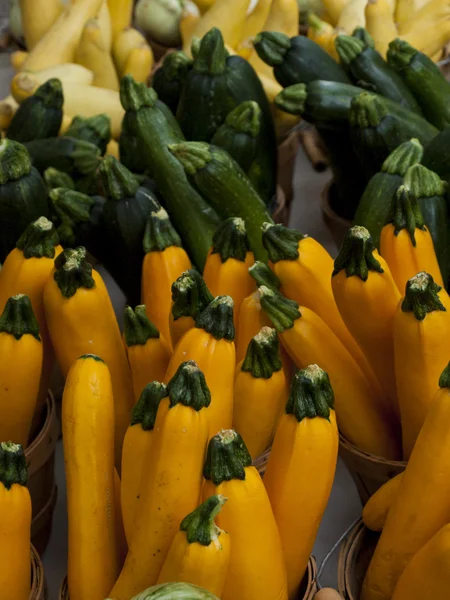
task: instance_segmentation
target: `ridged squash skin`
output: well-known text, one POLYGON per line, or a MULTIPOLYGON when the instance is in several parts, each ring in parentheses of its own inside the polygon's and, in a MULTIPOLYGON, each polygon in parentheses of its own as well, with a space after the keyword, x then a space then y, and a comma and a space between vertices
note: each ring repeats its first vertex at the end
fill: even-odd
POLYGON ((31 584, 31 568, 30 537, 32 510, 30 494, 27 488, 26 463, 22 449, 15 445, 2 443, 2 458, 0 492, 0 550, 1 567, 0 572, 0 597, 10 600, 29 600, 31 584), (17 457, 20 453, 19 464, 13 457, 14 465, 5 455, 4 446, 9 446, 17 457))
POLYGON ((80 248, 76 250, 66 250, 60 256, 60 261, 52 272, 44 288, 44 304, 47 323, 57 359, 64 376, 67 375, 74 361, 80 356, 87 353, 94 353, 104 360, 110 370, 113 388, 115 416, 115 444, 116 466, 120 470, 122 443, 129 421, 134 398, 130 371, 116 318, 107 289, 100 275, 85 260, 85 251, 80 248), (70 282, 72 276, 85 284, 75 289, 70 282), (55 278, 60 277, 57 273, 61 273, 61 287, 67 295, 63 294, 55 278), (66 286, 64 278, 67 274, 69 281, 66 286))
POLYGON ((405 460, 409 458, 437 390, 440 375, 448 360, 447 338, 450 334, 450 300, 446 291, 436 285, 427 273, 421 273, 408 281, 406 296, 398 306, 393 328, 395 357, 395 369, 397 385, 397 393, 400 407, 402 426, 403 453, 405 460), (414 304, 421 288, 424 290, 423 299, 417 298, 418 310, 415 315, 415 305, 408 304, 408 296, 414 304))
POLYGON ((73 600, 94 600, 107 596, 118 574, 120 567, 116 526, 114 482, 114 413, 113 390, 109 370, 105 363, 97 357, 87 355, 75 361, 67 377, 63 398, 62 426, 67 487, 68 535, 69 550, 68 557, 68 584, 70 596, 73 600))
POLYGON ((264 477, 264 482, 279 530, 286 565, 289 597, 294 598, 302 581, 332 487, 334 479, 339 443, 335 412, 329 405, 333 406, 333 393, 327 376, 316 364, 301 371, 295 376, 286 411, 280 420, 264 477), (312 398, 313 408, 308 411, 306 405, 308 396, 312 398))
POLYGON ((134 530, 125 564, 118 579, 109 595, 117 600, 126 600, 150 586, 155 584, 180 522, 186 515, 194 510, 200 499, 202 483, 202 468, 209 432, 208 406, 210 399, 203 374, 192 361, 183 364, 168 387, 169 398, 165 398, 160 405, 156 419, 152 444, 152 454, 142 491, 142 503, 136 518, 139 527, 134 530))
POLYGON ((450 507, 448 501, 450 490, 450 478, 445 475, 449 470, 450 436, 447 424, 450 417, 450 391, 447 387, 450 383, 448 366, 440 378, 440 385, 444 386, 436 394, 409 460, 397 494, 389 513, 379 541, 365 577, 360 600, 391 600, 400 577, 415 554, 444 526, 450 522, 450 507))
POLYGON ((401 472, 395 477, 389 480, 374 493, 369 499, 363 508, 362 519, 366 527, 373 531, 381 532, 383 528, 390 510, 398 492, 403 475, 401 472))

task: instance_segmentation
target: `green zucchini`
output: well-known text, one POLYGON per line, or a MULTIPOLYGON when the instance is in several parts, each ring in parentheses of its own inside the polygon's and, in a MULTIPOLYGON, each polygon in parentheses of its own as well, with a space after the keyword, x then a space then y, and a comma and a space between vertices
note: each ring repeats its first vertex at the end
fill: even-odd
POLYGON ((267 253, 262 243, 261 228, 264 222, 273 222, 266 207, 248 178, 236 162, 223 149, 200 142, 186 142, 170 145, 169 150, 180 163, 201 193, 222 218, 237 217, 244 219, 251 247, 257 259, 267 261, 267 253))
POLYGON ((403 179, 410 166, 420 163, 423 153, 423 147, 417 139, 411 139, 397 147, 385 160, 379 173, 375 174, 369 181, 361 198, 353 220, 353 224, 363 226, 369 231, 375 246, 379 248, 381 230, 391 217, 397 190, 403 183, 403 179))
POLYGON ((450 221, 447 204, 445 196, 446 195, 447 183, 441 180, 437 174, 431 171, 422 165, 416 164, 408 169, 404 179, 404 183, 410 193, 417 201, 420 207, 424 220, 426 226, 429 230, 432 237, 434 246, 444 282, 447 284, 449 280, 450 270, 450 221))
POLYGON ((418 101, 427 119, 434 125, 440 129, 450 125, 450 85, 444 77, 438 67, 428 56, 412 47, 407 41, 396 39, 390 43, 387 58, 389 65, 396 70, 406 85, 418 101))
POLYGON ((93 172, 97 168, 100 157, 100 151, 98 147, 88 142, 69 137, 55 137, 27 142, 25 145, 30 155, 33 164, 40 172, 44 172, 47 168, 52 167, 72 175, 77 174, 81 174, 86 175, 93 172))
POLYGON ((121 101, 125 110, 124 125, 127 129, 139 142, 148 167, 164 199, 164 204, 187 249, 191 258, 198 268, 202 270, 211 244, 213 235, 219 223, 219 218, 215 212, 189 183, 184 169, 169 151, 168 146, 182 142, 184 138, 175 132, 158 106, 156 91, 136 82, 128 75, 121 80, 121 101))
POLYGON ((101 155, 104 155, 108 144, 111 139, 111 132, 110 119, 107 114, 101 114, 86 118, 79 116, 74 117, 69 128, 65 133, 64 136, 86 141, 95 145, 100 149, 101 155))
POLYGON ((450 182, 450 125, 444 129, 427 144, 425 145, 422 163, 426 167, 439 175, 443 179, 450 182))
POLYGON ((423 126, 419 126, 408 118, 408 114, 413 114, 405 109, 405 115, 392 113, 383 98, 363 91, 359 96, 353 99, 350 112, 350 122, 352 139, 368 176, 371 176, 380 170, 382 164, 387 157, 396 147, 412 138, 417 138, 423 146, 435 136, 435 129, 425 121, 423 126))
POLYGON ((368 46, 372 48, 375 48, 375 44, 372 36, 371 35, 365 28, 361 27, 356 27, 351 36, 359 40, 364 43, 365 46, 368 46))
POLYGON ((152 86, 155 90, 160 100, 166 104, 173 114, 176 114, 182 91, 187 79, 189 71, 192 67, 193 61, 182 51, 175 51, 166 55, 161 66, 154 74, 152 80, 152 86))
POLYGON ((29 224, 42 216, 48 218, 49 212, 47 198, 47 186, 38 171, 32 166, 28 152, 22 144, 6 138, 0 141, 0 260, 2 264, 8 253, 15 247, 18 239, 29 224))
POLYGON ((419 114, 423 114, 420 107, 414 96, 398 74, 388 65, 377 51, 355 37, 341 35, 336 38, 335 45, 342 63, 348 70, 356 83, 361 82, 372 87, 372 91, 397 102, 402 106, 419 114))
POLYGON ((129 304, 134 305, 138 304, 140 300, 141 269, 144 256, 143 241, 146 224, 151 212, 157 211, 161 208, 157 197, 146 188, 140 187, 137 181, 129 170, 112 156, 106 156, 99 167, 99 173, 103 188, 103 195, 106 199, 102 213, 102 221, 109 255, 105 266, 114 278, 126 296, 129 304))
POLYGON ((43 175, 46 183, 49 189, 60 188, 66 188, 70 189, 75 190, 75 184, 71 176, 65 172, 59 171, 52 167, 47 168, 43 175))
POLYGON ((99 178, 98 173, 97 169, 86 175, 82 176, 75 176, 74 179, 75 185, 75 189, 83 194, 92 195, 100 194, 101 192, 99 178))
POLYGON ((131 600, 219 600, 215 595, 197 586, 185 583, 167 583, 165 584, 160 584, 148 589, 133 597, 131 600))
POLYGON ((274 76, 283 88, 299 83, 307 83, 317 80, 333 81, 350 84, 350 80, 346 73, 328 53, 313 41, 304 36, 298 36, 291 38, 281 32, 262 32, 255 37, 254 46, 260 58, 269 65, 273 67, 274 76))
POLYGON ((50 79, 39 87, 33 95, 25 99, 20 105, 12 119, 7 131, 6 136, 11 139, 21 142, 27 142, 32 140, 48 138, 57 136, 61 126, 63 114, 63 104, 64 100, 62 88, 60 80, 56 79, 50 79))

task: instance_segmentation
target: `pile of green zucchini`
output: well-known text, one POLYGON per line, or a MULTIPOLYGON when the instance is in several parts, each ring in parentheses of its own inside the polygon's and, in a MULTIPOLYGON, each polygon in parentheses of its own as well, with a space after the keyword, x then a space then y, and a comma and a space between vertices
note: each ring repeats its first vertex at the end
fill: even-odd
POLYGON ((120 97, 125 112, 119 141, 120 161, 105 153, 112 134, 109 119, 105 114, 87 118, 75 117, 65 135, 59 135, 63 116, 64 100, 60 82, 54 79, 47 82, 20 106, 0 146, 0 263, 4 259, 26 226, 40 216, 46 216, 56 224, 62 246, 83 246, 107 268, 125 293, 130 304, 139 304, 140 276, 144 251, 142 242, 148 215, 162 205, 167 210, 194 264, 202 270, 215 231, 221 219, 233 216, 244 217, 255 254, 261 260, 267 259, 260 232, 261 224, 270 220, 276 188, 277 152, 274 126, 270 106, 258 76, 245 58, 228 55, 220 30, 213 29, 195 44, 193 61, 180 51, 168 55, 154 76, 151 88, 137 83, 128 75, 121 82, 120 97))

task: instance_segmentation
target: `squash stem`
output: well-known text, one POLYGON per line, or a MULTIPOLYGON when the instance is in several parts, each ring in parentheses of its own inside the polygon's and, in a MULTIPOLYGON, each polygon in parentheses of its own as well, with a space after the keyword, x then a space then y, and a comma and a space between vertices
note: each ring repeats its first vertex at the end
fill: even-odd
POLYGON ((199 170, 204 168, 213 158, 209 144, 202 142, 183 142, 181 143, 169 145, 169 150, 177 159, 181 164, 188 175, 194 175, 199 170))
POLYGON ((198 271, 194 269, 190 269, 182 274, 172 285, 172 299, 173 303, 172 310, 172 314, 175 321, 182 317, 191 317, 195 320, 197 317, 210 303, 214 299, 202 277, 198 271))
POLYGON ((404 68, 409 66, 418 51, 406 41, 398 38, 390 42, 388 51, 387 52, 387 61, 393 68, 400 71, 404 68))
POLYGON ((419 205, 418 200, 407 186, 403 185, 397 190, 394 206, 394 213, 392 221, 393 222, 395 235, 398 235, 402 229, 406 229, 410 237, 412 245, 416 247, 415 231, 416 229, 426 230, 424 220, 419 205))
POLYGON ((129 306, 126 307, 124 311, 124 336, 126 344, 129 347, 136 345, 145 345, 149 339, 156 339, 160 337, 160 333, 156 326, 151 322, 146 313, 146 309, 145 305, 138 305, 134 310, 129 306))
POLYGON ((436 196, 444 196, 447 188, 447 183, 441 179, 436 173, 419 164, 415 164, 409 168, 405 176, 404 184, 409 187, 416 198, 430 198, 436 196))
POLYGON ((285 297, 281 294, 265 286, 260 286, 258 290, 260 294, 260 304, 269 317, 277 331, 281 333, 285 330, 293 327, 295 320, 301 317, 298 303, 285 297))
POLYGON ((363 27, 356 27, 351 35, 363 42, 365 46, 368 46, 372 48, 375 48, 375 44, 373 38, 369 32, 363 27))
POLYGON ((68 129, 63 135, 84 140, 92 143, 99 147, 103 155, 107 145, 111 139, 111 121, 109 116, 105 113, 87 117, 75 116, 72 121, 68 129))
POLYGON ((41 217, 29 225, 19 239, 16 245, 17 249, 21 250, 25 258, 54 258, 55 254, 55 248, 59 243, 58 235, 52 222, 45 217, 41 217))
POLYGON ((134 197, 139 186, 138 181, 130 171, 113 156, 108 155, 101 162, 98 170, 102 181, 105 197, 115 201, 119 201, 124 198, 130 197, 134 197))
POLYGON ((47 108, 62 109, 64 101, 62 85, 60 80, 56 78, 53 78, 48 80, 38 87, 32 96, 35 98, 39 98, 47 108))
POLYGON ((31 160, 28 152, 24 145, 20 143, 7 138, 0 141, 0 185, 3 185, 9 182, 17 180, 30 173, 31 169, 31 160))
POLYGON ((230 127, 239 133, 245 133, 255 138, 259 135, 260 129, 262 112, 258 104, 254 101, 245 101, 240 104, 228 114, 225 121, 226 125, 230 127))
POLYGON ((217 540, 222 531, 215 523, 215 518, 221 510, 227 499, 222 495, 214 495, 209 498, 183 519, 180 526, 180 530, 186 532, 187 540, 189 544, 198 543, 204 546, 209 546, 212 542, 217 540))
POLYGON ((61 188, 65 188, 75 190, 75 184, 71 176, 67 173, 58 170, 52 167, 48 167, 45 171, 43 176, 45 181, 50 189, 61 188))
POLYGON ((397 175, 404 177, 410 167, 420 162, 423 155, 423 148, 419 140, 413 138, 398 146, 385 160, 381 168, 381 172, 397 175))
POLYGON ((133 409, 131 417, 131 426, 140 425, 144 431, 150 431, 154 429, 157 413, 161 400, 167 396, 167 390, 165 384, 154 381, 147 384, 142 391, 139 399, 133 409))
POLYGON ((286 406, 285 414, 291 414, 300 422, 305 418, 310 418, 321 417, 328 420, 330 416, 330 411, 334 406, 334 395, 329 378, 328 374, 316 365, 311 365, 306 368, 298 371, 295 375, 292 382, 290 393, 286 406))
POLYGON ((171 222, 167 213, 164 208, 161 208, 157 211, 152 211, 147 221, 144 235, 143 246, 146 253, 159 251, 160 252, 171 246, 181 247, 181 240, 178 234, 175 230, 171 222))
POLYGON ((258 56, 267 64, 273 67, 282 64, 287 53, 291 47, 291 40, 286 34, 279 32, 260 32, 255 38, 253 44, 258 56))
POLYGON ((306 85, 302 83, 298 83, 287 87, 280 92, 278 94, 275 98, 274 103, 280 110, 293 115, 301 115, 305 112, 307 97, 307 89, 306 85))
POLYGON ((75 295, 79 288, 91 289, 95 287, 95 282, 92 276, 92 265, 86 261, 86 251, 84 247, 79 247, 75 249, 67 248, 55 260, 55 266, 56 270, 54 274, 54 278, 63 296, 69 298, 75 295))
POLYGON ((0 317, 0 333, 7 333, 13 336, 16 340, 20 340, 23 335, 31 335, 40 342, 41 340, 39 333, 39 326, 32 307, 29 297, 24 294, 19 294, 9 298, 6 304, 3 312, 0 317))
POLYGON ((20 444, 16 444, 12 442, 0 442, 0 481, 8 491, 14 484, 17 484, 26 487, 28 480, 28 474, 26 460, 23 448, 20 444))
POLYGON ((249 273, 256 283, 257 287, 266 286, 271 289, 275 290, 279 290, 281 286, 281 283, 279 279, 269 266, 261 261, 257 261, 248 269, 249 273))
POLYGON ((212 246, 212 253, 218 253, 223 263, 230 259, 235 259, 244 263, 248 252, 250 252, 250 245, 244 220, 237 217, 232 217, 227 219, 220 224, 213 237, 212 246))
POLYGON ((233 319, 233 314, 234 304, 233 299, 229 296, 218 296, 212 300, 206 308, 197 317, 195 323, 195 327, 204 330, 209 333, 217 340, 225 339, 232 342, 235 338, 235 331, 233 319))
POLYGON ((439 382, 439 387, 442 388, 450 388, 450 361, 443 371, 440 377, 439 382))
POLYGON ((192 67, 193 61, 182 51, 175 51, 167 54, 163 61, 162 69, 168 81, 177 81, 184 82, 191 67, 192 67))
POLYGON ((279 372, 282 368, 282 363, 280 357, 278 336, 275 330, 269 327, 263 327, 257 335, 253 337, 248 346, 245 358, 241 367, 242 371, 251 373, 254 378, 270 379, 274 372, 279 372))
POLYGON ((233 430, 223 430, 211 438, 208 446, 203 475, 206 480, 211 480, 215 485, 219 485, 224 481, 229 481, 234 479, 245 480, 245 468, 251 466, 252 462, 251 457, 245 444, 241 436, 233 430))
POLYGON ((380 273, 384 272, 379 262, 375 257, 373 253, 375 248, 371 237, 367 229, 361 226, 354 226, 348 230, 338 255, 335 260, 332 276, 338 274, 341 270, 345 270, 347 277, 355 276, 359 277, 362 281, 366 281, 369 275, 370 270, 380 273))
POLYGON ((202 38, 198 52, 195 56, 193 67, 193 69, 201 73, 206 73, 210 75, 219 75, 225 72, 227 64, 226 61, 228 54, 225 48, 224 41, 220 29, 214 27, 202 38))
POLYGON ((409 280, 406 285, 406 292, 401 307, 403 312, 411 312, 418 321, 424 320, 427 314, 436 311, 447 311, 439 298, 438 294, 442 287, 435 283, 433 277, 429 274, 425 272, 420 272, 409 280))
POLYGON ((203 373, 194 361, 190 360, 181 364, 175 374, 169 382, 167 386, 167 393, 169 397, 171 408, 177 404, 182 404, 199 412, 203 408, 207 408, 211 402, 211 395, 203 373))
POLYGON ((279 224, 264 223, 262 227, 262 236, 263 244, 269 255, 269 259, 272 263, 276 263, 282 260, 295 260, 299 258, 299 242, 307 236, 297 230, 289 228, 279 224))
POLYGON ((368 92, 362 92, 352 100, 349 117, 350 126, 361 129, 372 128, 377 127, 384 117, 389 113, 384 99, 368 92))
POLYGON ((341 35, 336 38, 335 42, 335 46, 340 58, 342 63, 347 66, 351 64, 365 49, 365 43, 355 37, 346 35, 341 35))
POLYGON ((127 74, 121 79, 120 92, 120 100, 125 111, 131 111, 135 112, 144 107, 154 107, 157 100, 157 95, 153 88, 147 87, 145 83, 137 83, 131 75, 127 74))

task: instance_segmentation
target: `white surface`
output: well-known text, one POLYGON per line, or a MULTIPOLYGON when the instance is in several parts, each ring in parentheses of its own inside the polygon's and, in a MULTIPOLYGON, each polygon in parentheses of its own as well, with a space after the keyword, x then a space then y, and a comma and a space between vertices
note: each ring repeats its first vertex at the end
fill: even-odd
MULTIPOLYGON (((295 198, 291 218, 291 225, 319 240, 334 257, 337 248, 322 220, 319 204, 320 191, 330 176, 328 172, 320 174, 315 173, 305 155, 301 151, 297 158, 294 183, 295 191, 295 198)), ((339 461, 335 482, 329 504, 323 519, 314 550, 314 555, 319 563, 340 536, 361 512, 361 507, 355 487, 345 466, 339 461)), ((61 442, 58 441, 56 459, 56 478, 58 486, 58 500, 55 512, 52 536, 43 560, 50 593, 49 600, 57 600, 60 584, 66 572, 67 560, 67 527, 63 456, 61 442)), ((336 571, 337 555, 327 565, 322 581, 323 585, 336 586, 336 571)), ((118 314, 122 315, 124 302, 123 295, 116 289, 112 297, 118 314)), ((107 280, 108 287, 112 287, 107 280)))

